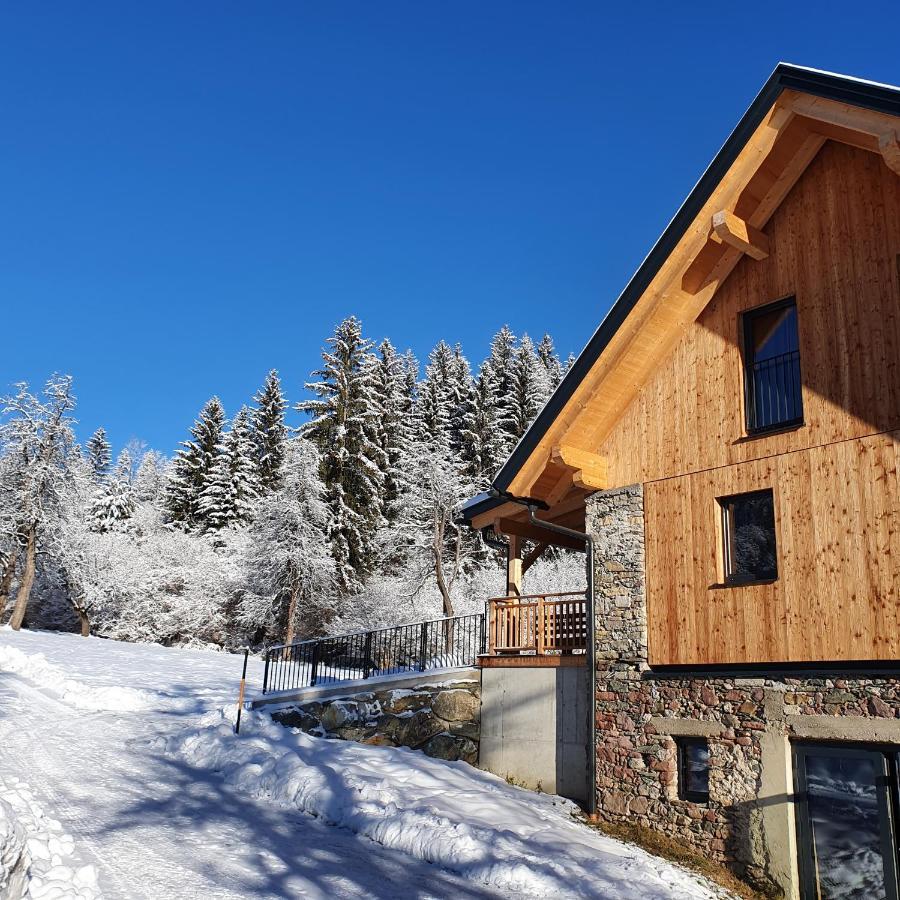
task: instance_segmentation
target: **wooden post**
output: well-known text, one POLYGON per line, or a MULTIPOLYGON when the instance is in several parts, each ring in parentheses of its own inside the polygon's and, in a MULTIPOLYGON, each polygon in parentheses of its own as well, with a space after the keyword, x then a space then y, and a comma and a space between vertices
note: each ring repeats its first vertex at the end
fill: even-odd
POLYGON ((540 596, 537 600, 535 628, 536 648, 536 653, 540 656, 544 654, 545 635, 544 634, 544 597, 540 596))
POLYGON ((522 571, 522 538, 517 535, 508 535, 507 585, 507 595, 511 597, 521 596, 523 576, 522 571))

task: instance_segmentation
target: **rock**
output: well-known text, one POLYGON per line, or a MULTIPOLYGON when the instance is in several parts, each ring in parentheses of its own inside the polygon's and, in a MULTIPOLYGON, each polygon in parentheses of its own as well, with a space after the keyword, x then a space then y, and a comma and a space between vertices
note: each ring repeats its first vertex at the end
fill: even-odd
POLYGON ((457 761, 460 757, 459 748, 455 739, 450 734, 442 733, 431 738, 425 745, 423 749, 426 755, 434 758, 451 761, 457 761))
POLYGON ((478 746, 475 742, 464 737, 457 737, 456 740, 460 759, 465 762, 473 766, 477 766, 478 760, 479 750, 478 746))
POLYGON ((356 741, 360 741, 367 736, 367 729, 361 726, 355 725, 346 725, 329 732, 328 737, 337 737, 343 740, 356 741))
POLYGON ((397 735, 394 739, 401 745, 413 748, 418 748, 433 736, 445 730, 445 723, 437 718, 428 710, 421 710, 410 716, 400 719, 400 724, 397 728, 397 735))
POLYGON ((887 703, 879 697, 875 696, 870 696, 868 700, 868 705, 871 715, 886 718, 894 718, 896 714, 893 708, 887 703))
POLYGON ((392 747, 396 746, 393 740, 387 735, 381 733, 377 733, 365 738, 360 743, 373 746, 379 746, 392 747))
POLYGON ((478 721, 480 717, 480 703, 472 694, 465 690, 452 689, 440 691, 435 698, 432 707, 434 714, 449 721, 460 722, 478 721))
POLYGON ((285 727, 292 728, 297 728, 307 733, 314 731, 321 726, 318 719, 303 709, 294 708, 289 710, 277 711, 272 714, 272 718, 277 722, 285 727))
POLYGON ((386 712, 396 714, 409 711, 415 711, 431 706, 431 695, 427 693, 395 690, 378 696, 382 709, 386 712))
POLYGON ((350 701, 335 701, 325 708, 320 718, 321 723, 324 729, 329 732, 336 731, 346 725, 360 724, 365 719, 361 718, 359 705, 350 701))
POLYGON ((455 736, 467 738, 477 742, 480 738, 480 727, 478 723, 470 722, 449 722, 449 732, 455 736))

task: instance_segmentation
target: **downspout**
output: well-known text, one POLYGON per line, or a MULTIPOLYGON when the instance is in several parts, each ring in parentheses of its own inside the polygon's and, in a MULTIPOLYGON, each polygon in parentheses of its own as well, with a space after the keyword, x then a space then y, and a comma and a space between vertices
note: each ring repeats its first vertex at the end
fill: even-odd
POLYGON ((584 542, 586 554, 586 599, 588 630, 586 652, 586 659, 588 670, 588 746, 587 750, 588 768, 588 791, 587 812, 592 819, 596 816, 596 703, 595 621, 594 612, 594 543, 591 535, 538 518, 535 513, 536 508, 547 507, 542 501, 530 498, 520 498, 492 487, 490 493, 499 498, 524 506, 528 509, 530 523, 540 528, 584 542))

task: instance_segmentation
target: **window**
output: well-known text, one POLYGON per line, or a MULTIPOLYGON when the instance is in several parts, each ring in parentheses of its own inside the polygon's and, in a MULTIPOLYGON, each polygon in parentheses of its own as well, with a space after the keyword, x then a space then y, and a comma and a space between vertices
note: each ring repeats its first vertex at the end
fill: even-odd
POLYGON ((803 423, 798 325, 796 305, 793 297, 746 313, 743 317, 745 372, 745 407, 747 432, 753 434, 803 423))
POLYGON ((804 900, 876 900, 897 900, 900 893, 898 851, 896 840, 898 791, 898 755, 895 747, 830 744, 794 744, 793 748, 801 894, 804 900))
POLYGON ((708 776, 709 772, 709 752, 707 740, 700 738, 680 738, 677 740, 679 771, 679 795, 681 799, 703 803, 709 800, 708 776))
POLYGON ((774 580, 777 576, 776 544, 773 490, 761 490, 720 499, 723 521, 725 581, 729 584, 736 584, 774 580))

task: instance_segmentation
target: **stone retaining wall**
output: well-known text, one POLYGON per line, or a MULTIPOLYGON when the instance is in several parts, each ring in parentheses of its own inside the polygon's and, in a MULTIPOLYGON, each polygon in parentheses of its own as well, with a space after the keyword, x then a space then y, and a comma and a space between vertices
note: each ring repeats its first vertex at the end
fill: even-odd
POLYGON ((400 746, 423 750, 429 756, 449 760, 462 760, 473 765, 478 763, 480 732, 480 682, 475 680, 416 685, 412 687, 362 691, 341 697, 297 703, 272 710, 272 718, 288 727, 295 727, 313 735, 383 746, 400 746))

